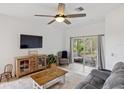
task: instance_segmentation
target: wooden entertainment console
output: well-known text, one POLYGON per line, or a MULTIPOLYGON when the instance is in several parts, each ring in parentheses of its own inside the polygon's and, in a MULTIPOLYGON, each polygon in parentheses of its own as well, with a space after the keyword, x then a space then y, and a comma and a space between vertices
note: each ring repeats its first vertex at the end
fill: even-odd
POLYGON ((47 68, 48 64, 47 63, 47 55, 30 55, 26 56, 16 57, 16 77, 18 78, 25 75, 38 71, 42 70, 47 68))

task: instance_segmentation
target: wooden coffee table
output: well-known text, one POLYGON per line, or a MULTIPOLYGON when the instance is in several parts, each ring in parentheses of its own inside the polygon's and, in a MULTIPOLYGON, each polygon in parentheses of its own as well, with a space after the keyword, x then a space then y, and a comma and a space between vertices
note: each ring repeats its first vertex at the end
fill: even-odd
POLYGON ((33 81, 33 88, 38 89, 45 89, 57 83, 58 82, 66 83, 65 82, 65 73, 66 75, 67 71, 61 69, 57 67, 58 68, 49 69, 41 71, 31 76, 31 77, 33 81))

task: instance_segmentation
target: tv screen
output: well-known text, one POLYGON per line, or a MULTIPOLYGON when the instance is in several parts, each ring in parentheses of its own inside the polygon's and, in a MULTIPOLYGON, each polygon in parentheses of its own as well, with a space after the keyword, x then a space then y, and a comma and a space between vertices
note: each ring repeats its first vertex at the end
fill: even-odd
POLYGON ((42 48, 42 36, 37 36, 29 35, 25 35, 21 34, 20 37, 20 47, 21 49, 34 48, 42 48))

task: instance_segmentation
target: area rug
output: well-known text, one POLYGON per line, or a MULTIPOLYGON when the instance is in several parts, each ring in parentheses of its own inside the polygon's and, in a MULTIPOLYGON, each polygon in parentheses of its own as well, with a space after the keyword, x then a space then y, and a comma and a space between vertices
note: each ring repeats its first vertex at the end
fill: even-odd
MULTIPOLYGON (((1 83, 0 84, 0 89, 33 89, 32 80, 30 77, 31 76, 26 76, 12 81, 1 83)), ((75 88, 75 86, 83 80, 85 79, 85 76, 83 76, 79 74, 71 72, 70 72, 66 74, 66 80, 64 84, 60 83, 58 83, 54 85, 51 87, 49 88, 52 89, 71 89, 75 88)))

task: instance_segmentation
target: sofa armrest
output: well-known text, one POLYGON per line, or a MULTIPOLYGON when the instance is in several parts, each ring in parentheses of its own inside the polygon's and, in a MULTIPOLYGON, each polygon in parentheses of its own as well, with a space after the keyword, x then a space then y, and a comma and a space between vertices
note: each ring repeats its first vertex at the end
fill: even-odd
POLYGON ((106 70, 101 70, 93 69, 91 72, 91 74, 104 80, 104 81, 110 76, 111 72, 112 71, 106 70))
POLYGON ((113 72, 111 70, 105 69, 99 69, 102 71, 109 72, 113 72))

